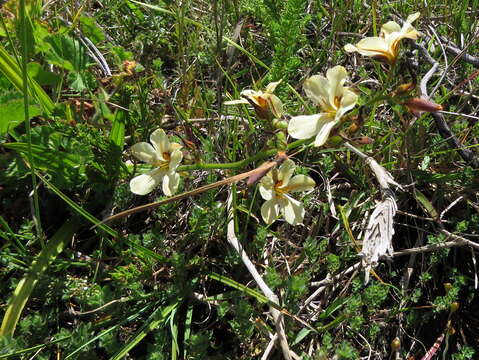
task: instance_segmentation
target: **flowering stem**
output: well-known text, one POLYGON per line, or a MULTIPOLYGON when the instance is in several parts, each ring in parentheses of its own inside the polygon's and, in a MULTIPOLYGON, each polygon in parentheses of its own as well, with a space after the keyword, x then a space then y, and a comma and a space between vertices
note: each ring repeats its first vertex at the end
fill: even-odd
MULTIPOLYGON (((271 150, 262 151, 248 158, 239 161, 227 163, 201 163, 189 165, 183 165, 178 167, 177 170, 178 172, 185 171, 190 171, 202 169, 212 170, 215 169, 236 169, 241 168, 255 161, 264 159, 272 156, 278 153, 278 149, 269 149, 271 150)), ((287 150, 291 150, 305 144, 311 143, 314 139, 301 139, 303 140, 298 140, 291 143, 287 146, 287 150)))

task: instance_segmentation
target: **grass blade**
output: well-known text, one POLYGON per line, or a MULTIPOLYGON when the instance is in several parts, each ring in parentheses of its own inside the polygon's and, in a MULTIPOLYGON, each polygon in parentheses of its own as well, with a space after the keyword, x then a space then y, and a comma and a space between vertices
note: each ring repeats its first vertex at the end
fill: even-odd
MULTIPOLYGON (((8 54, 4 48, 0 46, 0 71, 18 90, 23 92, 23 87, 22 70, 12 57, 8 54)), ((33 97, 36 101, 43 109, 47 115, 51 114, 54 108, 54 104, 52 100, 37 82, 34 79, 28 78, 28 89, 29 95, 33 97)))
POLYGON ((180 302, 177 302, 162 309, 160 308, 153 312, 147 320, 142 328, 140 328, 130 341, 112 357, 111 356, 110 360, 118 360, 126 356, 128 352, 138 344, 147 334, 155 329, 162 324, 166 322, 168 317, 178 306, 180 302))
POLYGON ((46 244, 42 251, 38 255, 32 263, 26 275, 19 282, 12 296, 10 297, 8 306, 0 330, 0 336, 13 336, 16 327, 24 307, 41 275, 45 272, 48 267, 62 251, 65 246, 70 240, 79 227, 79 220, 76 218, 72 218, 67 221, 64 224, 46 244))

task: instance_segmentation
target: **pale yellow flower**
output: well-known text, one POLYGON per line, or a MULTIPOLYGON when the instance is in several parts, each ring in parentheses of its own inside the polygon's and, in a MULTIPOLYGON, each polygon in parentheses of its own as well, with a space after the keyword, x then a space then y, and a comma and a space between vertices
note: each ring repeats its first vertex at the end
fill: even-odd
POLYGON ((283 163, 278 169, 274 169, 268 172, 261 180, 259 186, 259 190, 261 195, 266 202, 261 206, 261 213, 264 220, 267 224, 273 223, 281 213, 289 224, 294 225, 302 223, 305 213, 304 207, 302 203, 291 196, 290 193, 297 192, 305 192, 313 190, 315 183, 313 179, 305 175, 297 175, 292 177, 295 167, 293 160, 287 159, 283 163))
POLYGON ((354 107, 359 97, 348 87, 343 86, 347 77, 347 73, 344 67, 338 65, 328 70, 326 74, 326 78, 320 75, 316 75, 306 80, 303 87, 307 96, 321 108, 322 112, 318 114, 296 116, 291 119, 288 126, 288 132, 294 139, 307 139, 316 136, 314 146, 322 146, 327 140, 332 129, 339 121, 343 115, 354 107))
POLYGON ((228 101, 223 104, 227 105, 244 104, 249 104, 253 105, 259 117, 267 119, 270 112, 276 118, 281 118, 284 112, 283 109, 283 105, 281 101, 277 96, 273 94, 274 90, 281 81, 269 83, 264 92, 260 90, 258 91, 253 90, 249 89, 244 90, 239 94, 243 99, 228 101))
POLYGON ((179 183, 180 177, 176 170, 183 157, 180 144, 170 142, 163 129, 157 129, 151 134, 150 139, 151 144, 144 142, 137 143, 131 147, 131 152, 136 158, 149 164, 156 168, 145 174, 140 175, 134 178, 130 182, 130 188, 133 193, 140 195, 144 195, 149 193, 162 182, 163 193, 168 196, 173 195, 177 190, 179 183))
POLYGON ((415 40, 419 37, 419 32, 411 25, 420 15, 419 11, 409 16, 402 26, 393 21, 389 21, 381 27, 380 37, 368 37, 361 40, 355 45, 349 44, 345 45, 344 49, 348 52, 357 52, 362 55, 372 57, 380 61, 386 62, 390 64, 394 64, 397 58, 399 51, 399 46, 402 39, 407 38, 415 40))

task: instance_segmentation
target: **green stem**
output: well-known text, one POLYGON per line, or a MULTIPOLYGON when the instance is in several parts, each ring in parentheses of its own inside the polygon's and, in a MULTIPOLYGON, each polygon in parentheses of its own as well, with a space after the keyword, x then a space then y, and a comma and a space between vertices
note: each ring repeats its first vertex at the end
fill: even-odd
MULTIPOLYGON (((188 165, 183 165, 178 167, 177 170, 178 172, 185 171, 192 171, 202 169, 210 170, 219 169, 238 169, 243 167, 255 161, 261 160, 274 155, 279 151, 276 149, 271 149, 264 151, 260 152, 255 155, 243 160, 238 161, 229 163, 203 163, 188 165)), ((302 145, 307 144, 313 141, 313 139, 303 139, 291 143, 287 146, 287 150, 291 150, 296 148, 302 145)))
POLYGON ((22 38, 22 61, 21 65, 22 71, 24 109, 27 138, 28 148, 28 160, 29 158, 31 177, 33 190, 34 212, 34 221, 36 228, 38 237, 40 238, 42 249, 45 245, 43 239, 43 233, 41 223, 39 207, 39 200, 37 190, 37 180, 35 174, 35 167, 32 149, 31 129, 29 115, 29 107, 28 109, 29 101, 28 84, 27 63, 28 49, 26 16, 25 11, 25 0, 20 0, 20 14, 22 38))

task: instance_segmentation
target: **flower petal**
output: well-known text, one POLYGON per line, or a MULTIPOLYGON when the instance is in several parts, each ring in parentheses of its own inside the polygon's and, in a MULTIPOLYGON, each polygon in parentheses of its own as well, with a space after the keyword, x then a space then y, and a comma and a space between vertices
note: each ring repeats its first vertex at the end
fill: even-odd
POLYGON ((266 224, 271 224, 275 221, 279 214, 279 205, 276 201, 275 199, 272 199, 267 201, 262 205, 261 210, 261 214, 266 224))
POLYGON ((279 80, 281 81, 273 82, 269 83, 266 87, 265 92, 268 93, 273 93, 278 85, 280 84, 282 80, 279 80))
POLYGON ((358 95, 348 88, 345 88, 342 96, 340 106, 337 112, 336 113, 335 119, 338 120, 347 112, 353 108, 357 102, 358 98, 358 95))
POLYGON ((287 186, 294 171, 296 166, 292 160, 290 159, 286 159, 281 165, 278 170, 278 180, 282 182, 281 188, 283 188, 287 186))
POLYGON ((287 191, 288 192, 305 192, 313 190, 316 184, 314 180, 310 177, 305 175, 300 174, 295 176, 290 180, 288 185, 286 189, 287 191))
POLYGON ((390 21, 385 24, 382 25, 381 29, 381 33, 382 33, 386 36, 394 32, 400 32, 401 30, 401 26, 395 22, 394 21, 390 21))
POLYGON ((169 144, 170 144, 167 136, 163 129, 162 130, 161 128, 156 130, 152 133, 150 137, 150 141, 156 150, 158 154, 159 159, 163 161, 168 160, 163 158, 163 153, 168 152, 169 152, 169 144))
MULTIPOLYGON (((178 149, 177 149, 170 153, 170 154, 169 170, 171 171, 176 169, 181 162, 183 158, 183 153, 178 149)), ((173 145, 174 143, 170 144, 173 145)))
POLYGON ((324 77, 320 75, 314 75, 306 80, 303 86, 303 88, 308 98, 309 98, 314 102, 322 107, 323 111, 327 111, 327 103, 329 96, 329 90, 330 86, 328 80, 324 77))
POLYGON ((142 161, 151 164, 158 160, 158 156, 156 151, 155 148, 148 143, 144 142, 139 142, 141 143, 134 144, 130 149, 131 152, 133 156, 142 161))
POLYGON ((239 99, 235 100, 227 101, 223 102, 224 105, 230 105, 245 104, 249 104, 248 100, 246 99, 239 99))
POLYGON ((288 125, 288 132, 293 138, 298 139, 307 139, 312 137, 316 135, 319 131, 322 125, 322 120, 329 117, 324 112, 319 114, 309 115, 304 115, 293 117, 290 121, 288 125))
POLYGON ((155 169, 147 173, 140 175, 134 178, 130 182, 130 189, 134 194, 141 195, 145 195, 151 192, 162 180, 165 174, 165 172, 159 169, 155 169))
POLYGON ((261 180, 259 186, 259 190, 261 195, 264 200, 269 200, 273 198, 274 196, 274 184, 272 179, 271 176, 264 176, 261 180))
POLYGON ((408 16, 407 20, 406 18, 406 23, 412 24, 412 22, 413 22, 419 18, 420 16, 420 12, 415 12, 417 13, 414 13, 408 16))
POLYGON ((341 98, 343 94, 343 89, 344 89, 343 85, 345 81, 347 76, 347 72, 345 68, 339 65, 329 69, 326 74, 329 84, 329 91, 328 98, 329 103, 333 109, 336 109, 335 102, 336 104, 335 98, 341 98))
POLYGON ((281 101, 277 96, 273 94, 269 94, 269 96, 265 99, 267 99, 270 110, 276 119, 277 118, 281 118, 284 112, 283 109, 283 105, 281 101))
POLYGON ((169 148, 169 152, 171 153, 176 150, 179 149, 181 149, 183 146, 181 144, 173 142, 171 142, 169 148))
POLYGON ((166 196, 170 196, 174 194, 177 190, 179 185, 180 177, 178 173, 173 171, 169 171, 171 172, 166 173, 164 177, 163 178, 163 182, 162 186, 163 192, 166 196))
POLYGON ((365 56, 387 56, 389 49, 388 44, 384 38, 378 37, 368 37, 361 40, 355 45, 348 44, 343 48, 348 52, 357 52, 365 56))
POLYGON ((263 96, 264 95, 262 91, 257 91, 249 89, 248 89, 241 91, 240 95, 246 98, 258 106, 261 106, 260 100, 263 96))
POLYGON ((288 201, 286 205, 282 210, 285 219, 288 223, 292 225, 296 225, 302 223, 304 218, 305 212, 303 204, 299 201, 287 196, 288 201))
POLYGON ((329 121, 325 122, 322 122, 322 125, 315 139, 314 146, 318 147, 324 145, 324 144, 327 140, 332 129, 337 123, 337 121, 329 121))

